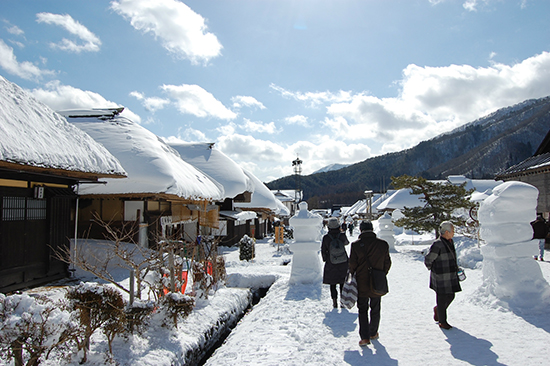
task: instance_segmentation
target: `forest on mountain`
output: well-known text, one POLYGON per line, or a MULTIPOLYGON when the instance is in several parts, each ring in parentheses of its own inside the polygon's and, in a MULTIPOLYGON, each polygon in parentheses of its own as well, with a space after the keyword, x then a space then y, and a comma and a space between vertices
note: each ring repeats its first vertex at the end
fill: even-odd
MULTIPOLYGON (((310 208, 330 208, 334 205, 350 205, 364 197, 363 193, 366 189, 381 193, 387 189, 392 177, 403 175, 418 176, 428 179, 444 179, 450 175, 462 175, 474 179, 493 179, 496 174, 532 156, 550 129, 550 97, 528 100, 513 106, 500 109, 493 113, 405 150, 374 157, 341 169, 322 172, 300 177, 300 186, 310 208)), ((271 189, 295 189, 297 185, 296 176, 290 175, 265 184, 271 189)))

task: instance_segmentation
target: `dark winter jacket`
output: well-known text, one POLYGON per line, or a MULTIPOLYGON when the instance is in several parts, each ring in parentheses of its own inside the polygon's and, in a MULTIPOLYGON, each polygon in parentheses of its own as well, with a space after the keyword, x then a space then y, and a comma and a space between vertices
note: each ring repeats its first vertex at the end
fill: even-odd
POLYGON ((461 291, 461 289, 457 273, 458 267, 455 248, 452 239, 448 240, 441 237, 433 243, 424 261, 427 268, 431 271, 430 276, 430 287, 437 293, 453 293, 461 291))
POLYGON ((377 238, 375 233, 371 231, 364 231, 359 236, 359 240, 352 243, 350 256, 349 267, 350 272, 356 274, 359 297, 378 297, 371 292, 370 283, 370 275, 366 258, 368 257, 371 266, 376 269, 382 270, 387 274, 391 266, 391 259, 389 253, 389 246, 387 242, 377 238))
POLYGON ((546 221, 543 219, 538 218, 538 219, 530 223, 533 229, 533 239, 545 239, 548 233, 548 227, 546 221))
POLYGON ((343 284, 348 270, 348 265, 349 259, 345 262, 337 264, 331 263, 330 258, 330 245, 332 240, 331 235, 336 236, 337 234, 344 245, 348 245, 349 241, 345 233, 341 232, 339 228, 334 229, 330 229, 328 233, 324 235, 322 241, 321 250, 322 258, 325 263, 323 277, 323 284, 343 284))

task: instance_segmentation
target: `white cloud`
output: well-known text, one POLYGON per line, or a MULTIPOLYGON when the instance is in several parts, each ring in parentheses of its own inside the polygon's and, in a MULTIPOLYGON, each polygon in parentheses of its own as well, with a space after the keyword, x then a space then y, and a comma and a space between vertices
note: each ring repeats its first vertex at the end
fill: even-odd
POLYGON ((182 84, 178 86, 174 85, 163 85, 161 88, 168 94, 171 99, 175 100, 176 107, 182 114, 190 114, 201 118, 208 117, 213 117, 226 120, 233 120, 237 115, 227 108, 210 93, 197 85, 182 84))
MULTIPOLYGON (((512 65, 504 65, 490 60, 490 67, 474 67, 467 65, 452 65, 444 67, 422 67, 415 65, 408 65, 403 71, 403 78, 399 82, 399 96, 392 98, 380 98, 363 93, 351 94, 347 92, 304 93, 288 91, 272 85, 274 89, 280 91, 283 97, 290 97, 308 104, 312 102, 326 104, 327 116, 321 123, 332 137, 345 141, 360 142, 369 140, 374 141, 381 146, 376 154, 404 149, 502 108, 533 98, 539 98, 550 95, 550 53, 545 52, 512 65)), ((287 123, 292 121, 287 117, 287 123)))
POLYGON ((205 23, 205 19, 182 2, 171 0, 120 0, 111 2, 111 8, 130 21, 131 25, 136 29, 148 33, 152 33, 155 37, 160 39, 164 48, 179 57, 189 59, 193 64, 206 63, 211 59, 220 55, 222 46, 214 34, 207 32, 207 27, 205 23))
POLYGON ((310 123, 308 121, 308 117, 301 115, 296 115, 294 116, 286 117, 284 120, 287 124, 303 126, 304 127, 311 127, 310 123))
POLYGON ((171 136, 163 138, 167 143, 188 142, 211 142, 207 138, 205 134, 201 131, 191 128, 187 128, 183 129, 179 128, 177 136, 171 136))
MULTIPOLYGON (((91 91, 86 91, 66 85, 62 85, 58 80, 49 82, 45 85, 45 89, 37 88, 31 91, 34 96, 54 110, 82 109, 101 108, 117 108, 122 106, 120 104, 107 100, 99 94, 91 91)), ((125 108, 121 115, 126 117, 137 123, 141 123, 141 118, 130 110, 125 108)))
POLYGON ((140 101, 141 101, 145 109, 149 111, 154 112, 163 108, 171 102, 167 99, 165 99, 158 97, 150 97, 148 98, 143 95, 145 94, 135 91, 129 93, 129 95, 134 97, 140 101))
POLYGON ((51 75, 55 73, 50 70, 45 70, 41 69, 32 63, 27 61, 22 62, 18 62, 13 52, 13 48, 9 47, 1 38, 0 41, 0 66, 9 73, 28 80, 35 80, 40 78, 45 75, 51 75))
POLYGON ((98 37, 79 22, 74 20, 70 15, 66 14, 64 15, 48 13, 37 13, 37 23, 43 23, 57 25, 62 27, 75 36, 84 42, 84 44, 78 44, 71 40, 65 38, 59 43, 50 43, 52 47, 71 52, 79 53, 83 51, 92 52, 98 52, 102 43, 98 37))
POLYGON ((233 103, 233 108, 239 108, 246 107, 253 108, 266 109, 266 108, 262 103, 258 101, 254 98, 250 96, 237 96, 230 98, 233 103))
POLYGON ((347 144, 342 141, 335 140, 333 136, 323 136, 322 140, 317 143, 302 141, 289 145, 268 140, 256 139, 254 137, 237 134, 227 134, 219 137, 216 143, 218 148, 242 166, 249 170, 265 183, 281 177, 293 174, 291 162, 298 156, 304 161, 303 174, 309 174, 328 165, 335 163, 349 164, 364 160, 371 156, 371 149, 365 144, 347 144), (254 163, 250 163, 252 155, 254 163), (289 162, 286 164, 281 162, 289 162))
POLYGON ((511 105, 527 99, 544 97, 550 94, 550 53, 544 51, 542 54, 534 56, 511 66, 497 63, 493 63, 489 68, 476 68, 466 65, 451 65, 447 67, 419 67, 415 65, 409 65, 403 73, 401 100, 414 109, 429 115, 436 120, 445 120, 455 116, 460 122, 467 122, 505 106, 511 105))
POLYGON ((256 139, 252 136, 236 134, 229 135, 223 135, 218 138, 217 146, 225 153, 237 160, 243 161, 250 160, 250 156, 254 156, 254 160, 258 163, 267 162, 273 163, 284 159, 284 155, 286 154, 286 148, 272 141, 256 139))
POLYGON ((520 7, 522 8, 520 9, 525 9, 527 6, 528 0, 522 0, 521 3, 520 7))
POLYGON ((13 44, 22 49, 23 48, 25 48, 25 45, 21 42, 13 40, 9 40, 9 42, 13 44))
MULTIPOLYGON (((477 11, 480 6, 485 6, 492 2, 500 2, 503 0, 465 0, 462 5, 464 9, 468 11, 473 12, 477 11)), ((433 5, 437 5, 444 2, 448 1, 450 0, 427 0, 433 5)), ((522 9, 526 9, 528 0, 521 0, 519 2, 521 10, 522 9)))
POLYGON ((217 132, 221 135, 230 135, 235 134, 236 129, 237 127, 235 123, 231 122, 230 122, 223 125, 218 126, 216 129, 217 132))
POLYGON ((477 11, 478 0, 468 0, 463 3, 464 10, 465 9, 469 11, 477 11))
POLYGON ((6 30, 11 34, 19 36, 24 34, 24 31, 19 28, 19 27, 15 25, 11 25, 11 26, 6 27, 6 30))
POLYGON ((284 97, 293 99, 304 102, 312 107, 316 107, 325 103, 329 102, 333 102, 333 103, 349 101, 351 99, 352 93, 348 91, 340 91, 336 94, 329 92, 305 92, 307 93, 289 91, 281 87, 271 83, 270 88, 278 92, 284 97))
POLYGON ((274 122, 267 123, 257 122, 249 121, 251 120, 244 118, 244 124, 240 127, 244 130, 248 132, 263 133, 274 134, 279 132, 276 127, 274 123, 274 122))

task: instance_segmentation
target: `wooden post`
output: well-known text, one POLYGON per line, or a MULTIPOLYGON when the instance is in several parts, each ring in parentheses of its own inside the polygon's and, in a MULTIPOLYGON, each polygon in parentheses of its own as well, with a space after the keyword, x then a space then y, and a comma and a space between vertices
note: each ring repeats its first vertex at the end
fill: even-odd
POLYGON ((130 270, 130 276, 129 280, 130 282, 129 286, 130 294, 130 298, 129 300, 130 306, 133 305, 134 299, 134 270, 132 270, 134 269, 130 270))
POLYGON ((169 252, 169 261, 170 281, 170 290, 173 294, 175 291, 175 275, 174 260, 174 256, 173 247, 170 247, 169 252))

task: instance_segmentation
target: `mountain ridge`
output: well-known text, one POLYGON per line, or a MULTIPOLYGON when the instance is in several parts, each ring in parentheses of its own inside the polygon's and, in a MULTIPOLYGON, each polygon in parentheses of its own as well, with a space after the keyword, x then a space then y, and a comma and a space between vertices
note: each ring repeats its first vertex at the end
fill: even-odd
MULTIPOLYGON (((304 199, 308 200, 311 208, 329 207, 333 204, 350 204, 363 197, 364 190, 383 191, 391 181, 391 176, 398 176, 403 174, 423 176, 428 179, 441 179, 453 174, 461 174, 471 178, 492 179, 495 174, 532 156, 550 128, 550 96, 538 99, 530 99, 514 105, 500 109, 492 113, 404 150, 370 158, 337 170, 317 173, 301 177, 301 186, 304 192, 304 199)), ((271 189, 295 188, 295 175, 275 180, 266 184, 271 189)))

